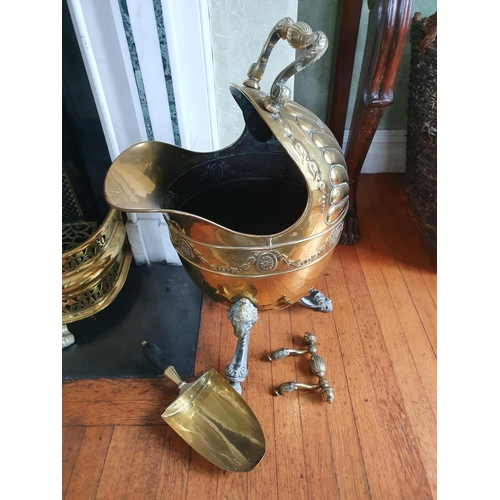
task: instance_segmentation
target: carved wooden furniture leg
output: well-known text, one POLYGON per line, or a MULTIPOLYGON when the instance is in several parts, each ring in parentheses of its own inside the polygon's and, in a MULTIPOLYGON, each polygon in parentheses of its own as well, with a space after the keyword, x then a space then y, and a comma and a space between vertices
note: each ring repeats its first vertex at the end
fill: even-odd
POLYGON ((348 169, 350 193, 350 207, 345 220, 343 232, 340 240, 340 244, 353 244, 359 241, 359 236, 356 199, 358 182, 362 167, 375 133, 387 106, 393 102, 393 93, 395 77, 400 64, 411 20, 413 0, 369 0, 370 9, 366 42, 360 78, 345 156, 348 169))
POLYGON ((335 56, 333 81, 331 91, 330 115, 328 125, 341 146, 343 142, 346 118, 347 114, 356 49, 362 7, 365 0, 344 0, 339 3, 339 13, 338 17, 339 21, 336 27, 336 32, 338 36, 335 41, 335 56))
POLYGON ((248 346, 251 328, 258 319, 258 311, 251 301, 245 298, 240 298, 230 306, 227 315, 231 322, 234 329, 234 333, 238 338, 235 352, 231 362, 226 368, 225 373, 227 379, 232 387, 241 395, 242 390, 240 384, 245 380, 248 374, 247 364, 248 352, 248 346))

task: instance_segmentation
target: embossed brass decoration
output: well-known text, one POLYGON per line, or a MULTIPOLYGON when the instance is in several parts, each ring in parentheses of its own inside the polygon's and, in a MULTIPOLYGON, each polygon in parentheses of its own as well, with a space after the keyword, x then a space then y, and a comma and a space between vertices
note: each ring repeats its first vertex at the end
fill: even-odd
POLYGON ((328 127, 310 111, 292 100, 284 98, 286 79, 315 61, 327 49, 326 37, 320 32, 312 33, 308 26, 285 18, 274 27, 256 64, 251 67, 244 85, 230 84, 230 91, 243 113, 246 128, 235 143, 220 151, 201 153, 154 141, 139 143, 123 151, 111 165, 105 180, 105 197, 111 207, 126 212, 160 212, 168 223, 171 239, 184 267, 196 285, 210 298, 230 308, 241 298, 248 299, 259 311, 280 309, 298 301, 311 289, 328 264, 340 237, 349 202, 347 170, 340 146, 328 127), (285 38, 293 47, 304 50, 294 63, 278 75, 271 96, 259 90, 259 84, 274 43, 285 38))
POLYGON ((268 355, 269 360, 273 361, 281 359, 291 355, 298 355, 311 354, 309 362, 312 373, 317 376, 319 380, 317 384, 306 384, 295 381, 290 381, 282 383, 275 390, 275 395, 281 395, 301 389, 312 390, 320 389, 320 394, 327 403, 332 403, 334 398, 334 389, 329 386, 328 380, 324 377, 326 369, 325 361, 317 354, 316 337, 307 331, 303 339, 303 343, 307 348, 303 350, 290 349, 285 347, 277 349, 268 355))
POLYGON ((102 310, 112 302, 122 287, 126 279, 132 258, 132 254, 129 248, 124 225, 120 213, 112 208, 100 227, 76 247, 69 242, 78 242, 89 226, 85 223, 70 224, 75 228, 70 228, 63 224, 63 246, 65 241, 68 249, 62 255, 62 321, 63 325, 86 318, 102 310), (64 239, 64 234, 78 236, 69 238, 64 239))

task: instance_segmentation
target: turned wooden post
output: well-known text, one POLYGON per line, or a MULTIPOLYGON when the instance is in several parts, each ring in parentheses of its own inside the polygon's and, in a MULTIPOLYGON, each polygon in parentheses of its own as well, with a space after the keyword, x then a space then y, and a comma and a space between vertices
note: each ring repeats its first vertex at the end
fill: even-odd
POLYGON ((364 0, 350 0, 348 1, 342 1, 339 6, 339 20, 336 27, 334 71, 331 93, 329 117, 328 126, 342 147, 343 141, 344 133, 355 58, 360 19, 364 0))
MULTIPOLYGON (((340 240, 341 244, 355 244, 359 239, 356 199, 359 176, 368 151, 386 107, 392 103, 395 77, 401 61, 410 26, 413 0, 369 0, 370 9, 366 42, 361 72, 348 141, 345 150, 345 158, 348 169, 350 190, 350 208, 345 220, 343 232, 340 240)), ((336 137, 341 142, 343 137, 336 137)))

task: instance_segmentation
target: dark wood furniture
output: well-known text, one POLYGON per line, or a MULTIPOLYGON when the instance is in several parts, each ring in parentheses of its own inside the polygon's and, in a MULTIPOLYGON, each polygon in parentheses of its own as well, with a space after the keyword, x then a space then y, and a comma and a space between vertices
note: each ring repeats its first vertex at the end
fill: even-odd
MULTIPOLYGON (((345 150, 345 157, 348 169, 350 189, 350 205, 340 242, 342 244, 353 244, 359 241, 357 206, 357 186, 362 167, 375 133, 387 106, 393 102, 393 96, 395 77, 400 64, 408 34, 412 15, 413 0, 367 0, 370 9, 366 41, 361 72, 348 140, 345 150)), ((362 0, 342 1, 342 10, 337 44, 334 80, 331 92, 331 108, 329 126, 336 137, 341 141, 344 133, 351 80, 362 5, 362 0)))

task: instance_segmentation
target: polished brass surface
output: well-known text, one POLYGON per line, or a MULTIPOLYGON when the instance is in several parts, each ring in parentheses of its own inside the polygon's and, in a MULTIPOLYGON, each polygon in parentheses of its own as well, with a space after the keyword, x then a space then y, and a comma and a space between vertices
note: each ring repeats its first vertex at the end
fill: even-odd
POLYGON ((281 384, 276 388, 274 392, 277 396, 296 391, 300 389, 315 390, 319 388, 319 385, 315 384, 314 385, 308 384, 300 383, 296 381, 288 381, 281 384))
POLYGON ((309 362, 312 373, 319 379, 317 384, 310 385, 294 381, 284 382, 274 391, 276 395, 281 395, 301 389, 312 390, 320 389, 320 393, 324 400, 329 403, 333 402, 334 396, 334 389, 329 386, 328 380, 324 377, 326 370, 326 366, 324 360, 317 353, 316 338, 311 332, 306 332, 303 339, 303 343, 307 348, 303 350, 290 349, 285 347, 275 350, 268 355, 269 360, 273 361, 281 359, 291 355, 298 355, 311 354, 309 362))
POLYGON ((317 278, 326 267, 340 236, 348 205, 348 181, 345 163, 339 144, 325 124, 307 109, 290 100, 282 104, 276 112, 267 111, 264 102, 268 95, 255 88, 233 84, 229 89, 245 115, 246 126, 239 140, 227 148, 216 152, 198 153, 155 141, 143 142, 128 148, 111 165, 105 180, 105 197, 110 206, 122 211, 162 213, 167 221, 172 242, 191 278, 212 299, 229 307, 235 299, 246 297, 260 310, 280 309, 296 302, 312 288, 317 278))
POLYGON ((251 65, 244 86, 259 90, 260 86, 259 82, 262 78, 270 55, 276 43, 281 39, 287 40, 291 47, 299 51, 303 51, 296 60, 287 66, 276 78, 271 86, 270 93, 263 101, 264 109, 272 113, 279 112, 281 106, 290 101, 291 91, 285 84, 292 76, 316 61, 324 54, 328 47, 328 40, 324 33, 319 31, 313 33, 309 25, 303 22, 294 23, 292 19, 287 17, 283 19, 274 27, 265 43, 257 62, 251 65))
POLYGON ((164 374, 164 375, 178 385, 178 389, 181 390, 181 394, 182 392, 182 388, 187 385, 187 383, 181 379, 177 372, 173 366, 170 366, 165 369, 164 374))
POLYGON ((334 389, 328 386, 328 381, 325 379, 323 379, 322 384, 313 384, 315 385, 301 383, 294 381, 285 382, 281 384, 275 389, 274 393, 278 396, 295 391, 301 389, 310 390, 314 390, 321 389, 320 393, 324 400, 328 403, 332 403, 334 399, 334 389))
POLYGON ((282 359, 291 355, 303 355, 309 353, 312 355, 316 354, 317 350, 316 343, 317 339, 312 333, 306 332, 303 339, 303 343, 306 347, 306 349, 302 350, 293 349, 285 347, 277 349, 272 352, 268 355, 268 359, 271 361, 282 359))
MULTIPOLYGON (((79 245, 71 248, 62 254, 62 324, 68 324, 89 317, 105 308, 112 302, 123 286, 126 279, 131 262, 132 256, 126 237, 125 227, 121 219, 121 215, 117 210, 111 209, 101 226, 79 245)), ((82 224, 78 223, 74 229, 63 227, 67 234, 77 233, 81 239, 84 230, 82 224)))
POLYGON ((64 223, 62 225, 62 252, 65 253, 70 251, 87 241, 95 231, 97 226, 97 222, 78 221, 80 222, 64 223))
POLYGON ((291 355, 301 355, 305 354, 309 351, 307 350, 299 350, 283 347, 284 348, 277 349, 268 355, 268 359, 272 361, 279 360, 277 359, 282 359, 291 355))
MULTIPOLYGON (((141 142, 123 151, 112 163, 105 179, 105 197, 110 207, 126 212, 155 212, 163 214, 168 225, 171 241, 191 279, 207 296, 231 309, 248 299, 257 310, 274 310, 288 307, 304 297, 327 266, 341 235, 349 202, 346 164, 339 144, 327 126, 307 109, 290 99, 290 91, 285 84, 289 78, 321 57, 327 47, 327 39, 322 32, 312 32, 308 25, 285 18, 274 27, 265 44, 258 62, 252 66, 243 85, 231 84, 229 90, 241 109, 246 126, 235 143, 219 151, 199 153, 156 141, 141 142), (292 47, 302 51, 294 63, 285 68, 276 78, 269 95, 260 90, 259 83, 274 45, 280 39, 286 39, 292 47)), ((226 374, 237 388, 247 375, 246 358, 249 335, 239 336, 236 352, 226 374)))
POLYGON ((247 472, 253 469, 262 459, 265 453, 265 438, 261 427, 253 412, 243 399, 216 370, 211 369, 192 383, 183 382, 172 366, 165 370, 164 374, 178 385, 180 393, 176 400, 166 408, 162 416, 166 423, 199 454, 220 468, 234 472, 247 472))

